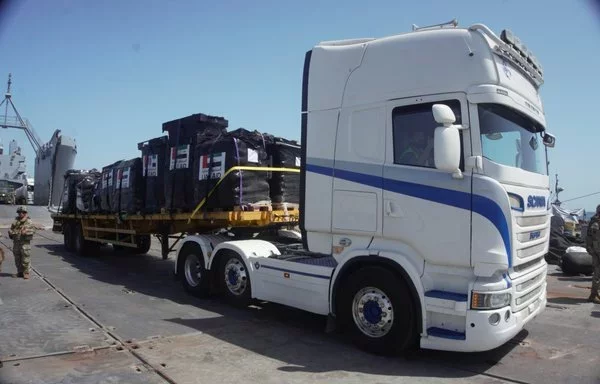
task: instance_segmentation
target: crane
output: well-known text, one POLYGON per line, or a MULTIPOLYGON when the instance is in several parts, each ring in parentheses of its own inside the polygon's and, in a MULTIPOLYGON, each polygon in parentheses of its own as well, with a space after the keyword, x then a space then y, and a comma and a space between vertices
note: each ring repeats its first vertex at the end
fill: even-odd
POLYGON ((0 104, 0 109, 4 104, 4 114, 0 119, 0 127, 5 129, 10 128, 20 129, 24 131, 37 156, 42 146, 42 142, 30 123, 27 119, 23 119, 17 110, 12 100, 11 88, 12 82, 12 74, 9 72, 7 89, 4 100, 0 104), (14 115, 9 115, 9 108, 13 111, 14 115))

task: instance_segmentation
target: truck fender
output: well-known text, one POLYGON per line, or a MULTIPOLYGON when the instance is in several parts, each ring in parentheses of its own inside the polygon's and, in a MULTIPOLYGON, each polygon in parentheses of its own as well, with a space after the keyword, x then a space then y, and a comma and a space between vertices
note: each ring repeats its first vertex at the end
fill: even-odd
POLYGON ((178 264, 180 257, 181 252, 186 245, 193 244, 199 246, 202 252, 202 256, 204 260, 204 265, 208 266, 210 256, 213 252, 213 248, 219 244, 228 240, 228 237, 223 235, 187 235, 181 242, 179 247, 177 251, 177 256, 175 259, 175 274, 177 275, 178 268, 178 264))
POLYGON ((377 252, 373 250, 360 253, 354 252, 346 257, 337 267, 332 278, 332 283, 330 289, 330 312, 335 315, 336 297, 340 282, 344 280, 352 271, 361 266, 372 265, 383 265, 388 266, 403 277, 409 287, 417 309, 419 332, 425 329, 424 301, 424 289, 418 271, 410 262, 406 257, 398 253, 385 251, 377 252))
POLYGON ((254 266, 249 261, 250 258, 263 258, 281 254, 275 245, 267 241, 261 240, 236 240, 232 241, 227 241, 221 243, 215 247, 209 260, 207 265, 207 269, 210 269, 215 259, 217 259, 219 254, 224 251, 228 250, 236 253, 244 260, 249 271, 252 274, 254 270, 254 266))

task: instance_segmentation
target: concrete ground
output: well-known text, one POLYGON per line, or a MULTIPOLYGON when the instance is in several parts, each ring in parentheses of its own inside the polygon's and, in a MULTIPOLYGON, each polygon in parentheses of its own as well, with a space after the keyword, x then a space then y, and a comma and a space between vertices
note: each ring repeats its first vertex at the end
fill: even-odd
MULTIPOLYGON (((232 308, 216 299, 196 299, 185 294, 179 282, 173 279, 173 259, 161 260, 156 243, 148 256, 127 256, 115 254, 109 246, 88 257, 79 257, 64 251, 60 235, 42 229, 36 234, 32 249, 33 274, 29 281, 9 277, 16 271, 5 228, 1 240, 7 256, 0 274, 0 383, 223 383, 426 383, 445 382, 484 383, 600 383, 600 306, 585 302, 589 293, 590 277, 566 277, 553 265, 549 274, 549 304, 547 310, 513 340, 498 349, 483 353, 464 354, 421 350, 407 357, 389 358, 377 357, 358 350, 337 333, 324 333, 325 318, 277 305, 265 303, 242 310, 232 308)), ((32 213, 35 221, 49 220, 40 212, 32 213)), ((0 225, 15 215, 11 213, 0 225)))

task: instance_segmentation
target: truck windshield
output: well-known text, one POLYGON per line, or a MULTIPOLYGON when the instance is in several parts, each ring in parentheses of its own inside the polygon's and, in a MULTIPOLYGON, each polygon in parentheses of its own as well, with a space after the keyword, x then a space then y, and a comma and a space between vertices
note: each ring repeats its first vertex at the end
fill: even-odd
POLYGON ((496 163, 519 168, 531 172, 546 174, 546 159, 544 147, 540 133, 543 128, 538 123, 509 107, 497 104, 478 104, 478 110, 483 156, 496 163))

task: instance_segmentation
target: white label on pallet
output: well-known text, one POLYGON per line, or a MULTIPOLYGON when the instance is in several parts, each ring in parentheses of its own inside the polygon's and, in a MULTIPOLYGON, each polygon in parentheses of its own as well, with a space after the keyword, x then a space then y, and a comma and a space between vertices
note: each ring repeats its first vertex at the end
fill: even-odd
POLYGON ((297 167, 301 167, 301 161, 300 157, 295 157, 295 166, 297 167))
POLYGON ((171 147, 170 154, 170 170, 177 169, 185 169, 189 168, 190 146, 189 144, 187 145, 183 145, 175 147, 171 147))
POLYGON ((210 155, 200 155, 199 180, 216 179, 220 179, 225 172, 226 168, 226 152, 223 152, 210 155), (210 176, 208 175, 210 170, 210 176))
POLYGON ((105 188, 114 186, 113 185, 113 176, 114 170, 112 169, 111 169, 105 173, 106 178, 106 184, 105 188))
POLYGON ((130 184, 130 167, 126 167, 128 168, 118 169, 117 172, 117 185, 120 185, 121 189, 124 189, 129 188, 130 184))
POLYGON ((146 177, 157 177, 158 175, 158 157, 157 153, 152 155, 147 155, 143 156, 143 176, 146 177))
POLYGON ((102 172, 102 184, 101 188, 104 189, 106 189, 108 186, 108 172, 104 172, 103 174, 102 172))
POLYGON ((247 151, 248 158, 248 162, 257 163, 259 162, 258 156, 258 152, 250 148, 248 148, 247 151))

